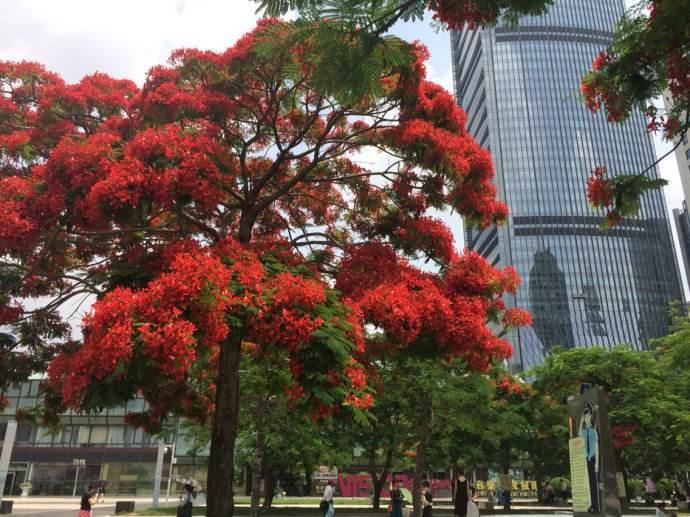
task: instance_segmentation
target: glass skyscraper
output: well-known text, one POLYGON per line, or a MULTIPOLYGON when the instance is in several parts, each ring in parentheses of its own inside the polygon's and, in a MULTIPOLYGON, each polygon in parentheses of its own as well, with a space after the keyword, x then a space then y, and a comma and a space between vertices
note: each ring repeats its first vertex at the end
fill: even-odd
POLYGON ((511 370, 522 370, 540 362, 551 348, 600 345, 610 347, 624 342, 638 349, 646 348, 648 340, 668 331, 668 303, 682 297, 663 194, 657 190, 644 196, 639 214, 606 231, 600 228, 603 213, 592 210, 586 198, 586 181, 595 166, 604 166, 612 173, 634 173, 643 170, 656 160, 643 115, 636 110, 625 124, 608 124, 604 113, 590 114, 579 97, 580 78, 589 69, 595 55, 612 41, 612 29, 624 11, 623 0, 557 0, 545 16, 521 18, 517 26, 500 26, 490 29, 465 29, 451 34, 456 101, 467 112, 469 132, 493 154, 499 197, 511 207, 508 225, 481 230, 465 228, 466 245, 478 251, 496 265, 514 265, 523 281, 511 302, 532 312, 533 325, 509 336, 514 348, 511 370))

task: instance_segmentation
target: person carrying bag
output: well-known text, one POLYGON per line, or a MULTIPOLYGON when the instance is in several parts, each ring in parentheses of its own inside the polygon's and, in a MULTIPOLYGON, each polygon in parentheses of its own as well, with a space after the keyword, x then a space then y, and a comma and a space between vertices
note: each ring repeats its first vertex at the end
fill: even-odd
POLYGON ((185 493, 180 502, 178 506, 177 513, 177 517, 192 517, 192 512, 193 502, 192 502, 196 495, 193 488, 191 484, 185 484, 184 487, 185 493))
POLYGON ((96 488, 90 485, 89 485, 86 492, 82 495, 78 517, 92 517, 92 507, 96 502, 96 488))
POLYGON ((323 496, 320 504, 320 508, 322 512, 323 517, 334 517, 334 507, 333 503, 334 493, 334 487, 335 483, 333 480, 329 480, 327 485, 324 490, 323 496))

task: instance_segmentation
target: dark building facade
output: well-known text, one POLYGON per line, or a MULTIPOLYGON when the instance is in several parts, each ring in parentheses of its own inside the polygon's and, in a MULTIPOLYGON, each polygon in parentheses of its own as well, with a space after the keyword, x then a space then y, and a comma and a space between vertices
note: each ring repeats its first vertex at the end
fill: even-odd
POLYGON ((624 342, 638 349, 646 347, 648 339, 666 333, 668 303, 682 298, 679 274, 673 251, 668 218, 662 191, 645 194, 639 214, 608 230, 601 229, 603 213, 593 211, 586 198, 586 181, 595 166, 605 166, 609 172, 623 174, 641 171, 656 160, 643 115, 636 110, 625 124, 608 124, 604 113, 590 114, 579 97, 579 83, 598 52, 612 41, 612 29, 624 11, 623 0, 558 0, 543 17, 523 17, 517 25, 455 32, 451 35, 456 100, 467 113, 469 130, 482 145, 490 149, 494 160, 499 197, 508 203, 511 215, 506 226, 485 229, 465 228, 466 246, 477 250, 495 265, 514 265, 523 281, 512 303, 531 310, 534 324, 511 335, 514 352, 510 369, 522 370, 541 361, 550 348, 600 345, 610 347, 624 342))
MULTIPOLYGON (((70 411, 60 416, 60 426, 56 430, 25 422, 18 423, 7 476, 3 491, 4 495, 19 495, 22 491, 20 485, 30 483, 30 495, 79 495, 89 485, 104 479, 109 494, 136 495, 151 495, 158 451, 158 437, 153 437, 141 429, 126 425, 125 413, 144 410, 146 402, 141 398, 136 398, 123 406, 111 408, 92 414, 82 414, 70 411)), ((194 436, 189 434, 181 421, 171 420, 168 430, 162 438, 170 446, 164 455, 163 476, 163 493, 165 497, 169 474, 176 478, 193 478, 205 486, 207 450, 197 448, 194 436)), ((34 408, 39 402, 39 377, 13 387, 5 394, 10 405, 0 413, 0 451, 4 446, 6 428, 18 409, 34 408)), ((173 481, 170 486, 174 501, 182 485, 173 481)))

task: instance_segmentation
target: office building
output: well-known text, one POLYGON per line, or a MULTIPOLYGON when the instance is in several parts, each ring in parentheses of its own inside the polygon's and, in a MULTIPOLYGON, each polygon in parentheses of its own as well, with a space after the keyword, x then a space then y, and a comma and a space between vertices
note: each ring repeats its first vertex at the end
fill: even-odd
POLYGON ((682 297, 664 198, 660 190, 644 195, 639 214, 606 231, 600 227, 604 213, 591 209, 586 196, 586 182, 595 166, 604 166, 613 175, 640 172, 656 160, 643 113, 634 111, 627 123, 609 124, 604 113, 590 114, 580 98, 580 81, 598 52, 612 42, 612 29, 624 11, 623 0, 558 0, 544 16, 521 18, 517 25, 454 32, 451 36, 456 100, 467 113, 469 130, 482 145, 490 149, 495 163, 498 196, 510 206, 508 225, 481 230, 466 228, 466 246, 477 250, 496 266, 514 265, 523 281, 511 303, 531 311, 534 324, 509 336, 515 351, 509 367, 516 372, 541 362, 551 348, 600 345, 610 347, 624 342, 639 350, 646 347, 649 339, 664 334, 668 326, 667 304, 682 297))
MULTIPOLYGON (((148 434, 140 428, 131 427, 125 423, 125 413, 144 410, 145 404, 144 398, 137 398, 123 406, 106 409, 96 414, 81 414, 70 411, 60 416, 60 429, 52 429, 29 422, 18 422, 7 477, 3 491, 4 495, 20 495, 24 484, 30 484, 29 495, 58 495, 65 496, 80 495, 88 485, 103 480, 107 482, 106 493, 125 495, 150 495, 153 491, 153 482, 158 450, 158 438, 148 434)), ((166 496, 169 477, 172 473, 170 488, 174 501, 182 486, 173 480, 191 478, 205 485, 208 451, 197 446, 193 436, 186 432, 183 424, 174 418, 163 441, 170 445, 164 456, 162 496, 166 496), (172 443, 175 447, 173 457, 172 443)), ((12 421, 17 410, 35 407, 39 402, 39 386, 41 379, 37 377, 24 383, 14 386, 5 394, 9 401, 9 406, 0 412, 0 450, 3 446, 8 422, 12 421)))
MULTIPOLYGON (((690 199, 690 141, 687 132, 673 143, 677 146, 674 152, 680 176, 683 194, 682 208, 673 208, 673 214, 679 241, 682 261, 686 275, 686 279, 690 282, 690 214, 687 206, 690 199)), ((663 97, 665 106, 668 108, 674 106, 669 91, 666 91, 663 97)))

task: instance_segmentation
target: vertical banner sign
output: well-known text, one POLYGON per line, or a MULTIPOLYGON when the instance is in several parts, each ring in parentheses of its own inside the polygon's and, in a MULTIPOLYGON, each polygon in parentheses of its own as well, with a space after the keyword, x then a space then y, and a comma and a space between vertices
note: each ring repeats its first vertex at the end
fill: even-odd
POLYGON ((597 515, 604 517, 620 517, 621 513, 613 451, 610 435, 604 393, 599 387, 593 387, 576 396, 570 397, 568 401, 568 422, 570 437, 569 446, 574 517, 597 515))
POLYGON ((573 511, 579 513, 587 513, 591 505, 591 500, 589 480, 585 447, 585 442, 582 437, 576 436, 569 439, 569 448, 573 511))

